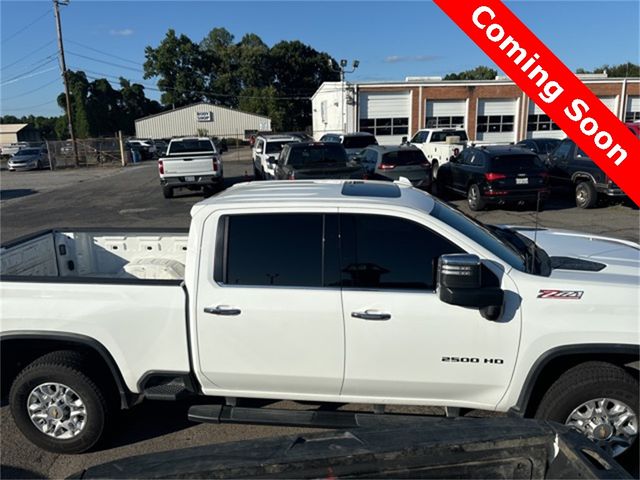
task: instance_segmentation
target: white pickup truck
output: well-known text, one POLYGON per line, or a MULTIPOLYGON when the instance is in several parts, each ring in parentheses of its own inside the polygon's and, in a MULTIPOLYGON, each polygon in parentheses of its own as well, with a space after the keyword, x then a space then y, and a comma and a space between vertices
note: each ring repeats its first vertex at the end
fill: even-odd
POLYGON ((467 146, 468 140, 467 134, 464 129, 450 128, 428 128, 417 131, 416 133, 408 143, 421 149, 432 166, 432 176, 436 179, 439 166, 449 161, 452 156, 456 156, 467 146))
POLYGON ((171 139, 165 155, 158 160, 158 170, 164 198, 172 198, 175 188, 186 188, 192 190, 204 190, 205 195, 214 193, 215 189, 221 187, 223 182, 223 173, 221 156, 217 150, 213 141, 207 137, 183 137, 171 139))
POLYGON ((481 409, 554 420, 573 426, 617 455, 632 447, 638 436, 639 285, 640 245, 628 241, 563 231, 482 225, 425 193, 400 183, 325 180, 241 183, 193 207, 190 232, 56 229, 5 245, 1 251, 1 379, 10 388, 9 401, 17 426, 34 444, 55 452, 82 452, 97 443, 115 411, 145 399, 173 400, 185 395, 226 397, 227 405, 193 405, 188 415, 196 421, 335 425, 340 412, 267 411, 237 406, 238 399, 251 398, 352 403, 444 406, 451 416, 467 409, 481 409))

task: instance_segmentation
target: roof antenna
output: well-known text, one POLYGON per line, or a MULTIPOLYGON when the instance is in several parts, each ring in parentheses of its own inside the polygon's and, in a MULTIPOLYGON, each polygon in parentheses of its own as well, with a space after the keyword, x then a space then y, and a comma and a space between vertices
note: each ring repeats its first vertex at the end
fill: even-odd
POLYGON ((531 268, 531 272, 534 273, 535 261, 535 255, 536 251, 535 247, 537 244, 537 236, 539 220, 540 200, 540 191, 537 192, 536 208, 535 217, 534 232, 534 236, 533 240, 534 244, 534 248, 532 253, 531 268))

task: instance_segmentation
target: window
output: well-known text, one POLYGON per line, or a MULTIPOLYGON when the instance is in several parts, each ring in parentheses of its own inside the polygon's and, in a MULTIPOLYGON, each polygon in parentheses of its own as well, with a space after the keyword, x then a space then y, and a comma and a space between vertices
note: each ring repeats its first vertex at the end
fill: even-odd
POLYGON ((450 128, 459 127, 464 124, 464 116, 426 116, 426 128, 450 128))
POLYGON ((342 241, 342 253, 341 264, 342 286, 356 288, 417 290, 433 290, 435 286, 435 273, 439 256, 450 253, 464 253, 460 248, 420 224, 400 218, 376 215, 344 214, 340 216, 340 233, 342 241))
POLYGON ((184 153, 209 152, 215 151, 212 142, 208 140, 197 140, 175 140, 170 143, 170 147, 169 154, 184 153))
POLYGON ((477 117, 477 133, 484 133, 507 132, 512 132, 514 127, 514 115, 493 115, 489 116, 483 115, 477 117))
POLYGON ((398 150, 387 153, 383 155, 382 164, 387 165, 401 166, 414 165, 422 165, 427 163, 427 160, 421 150, 414 149, 408 150, 398 150))
POLYGON ((627 111, 625 115, 625 122, 631 122, 640 121, 640 111, 627 111))
POLYGON ((258 214, 236 215, 226 217, 226 236, 225 247, 227 260, 226 267, 216 280, 229 285, 268 286, 318 287, 337 283, 338 272, 337 257, 337 216, 318 214, 258 214), (325 249, 327 267, 323 264, 323 235, 326 231, 327 238, 325 249))
POLYGON ((418 131, 411 140, 411 143, 424 143, 426 140, 428 133, 427 131, 418 131))
POLYGON ((364 118, 360 118, 360 132, 367 132, 377 136, 400 135, 408 135, 408 117, 402 117, 400 118, 374 118, 376 119, 364 118))
POLYGON ((561 128, 554 122, 550 119, 548 115, 544 114, 529 114, 528 117, 527 131, 550 131, 554 130, 557 131, 561 128))
POLYGON ((450 131, 434 132, 432 133, 431 142, 446 142, 447 137, 455 136, 459 137, 461 142, 467 141, 468 139, 466 133, 466 131, 462 130, 448 130, 450 131))
POLYGON ((571 151, 573 146, 573 142, 569 141, 564 141, 558 147, 552 154, 552 156, 558 159, 564 159, 566 160, 569 155, 571 151))

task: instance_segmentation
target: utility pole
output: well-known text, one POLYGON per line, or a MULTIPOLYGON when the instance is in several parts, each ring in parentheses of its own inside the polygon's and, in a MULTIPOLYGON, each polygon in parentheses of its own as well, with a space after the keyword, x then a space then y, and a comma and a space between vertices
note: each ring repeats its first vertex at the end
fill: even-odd
POLYGON ((75 164, 77 167, 79 164, 78 150, 73 128, 73 122, 71 110, 69 89, 68 84, 68 74, 65 60, 61 26, 59 10, 59 4, 68 5, 69 0, 53 0, 55 18, 57 31, 59 52, 60 56, 60 67, 61 67, 64 84, 66 103, 66 108, 68 123, 68 127, 72 144, 75 164))
POLYGON ((349 62, 345 59, 341 59, 338 65, 340 67, 337 69, 333 67, 334 63, 332 59, 329 59, 329 67, 334 71, 340 73, 341 109, 341 129, 343 134, 348 133, 347 122, 345 111, 346 96, 345 95, 345 73, 352 73, 358 68, 359 64, 358 60, 353 61, 351 70, 345 70, 349 62))

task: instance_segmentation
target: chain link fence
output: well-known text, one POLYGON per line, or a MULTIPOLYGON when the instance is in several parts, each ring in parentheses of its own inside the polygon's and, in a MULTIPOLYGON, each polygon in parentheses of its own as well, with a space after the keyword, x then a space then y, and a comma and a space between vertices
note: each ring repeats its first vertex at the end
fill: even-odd
POLYGON ((47 141, 46 143, 49 156, 54 169, 66 168, 80 166, 122 166, 122 160, 120 143, 117 137, 109 138, 83 139, 76 140, 78 155, 78 162, 76 163, 72 141, 47 141))

